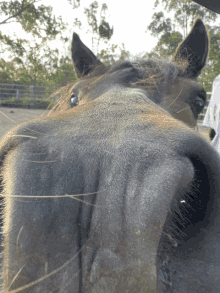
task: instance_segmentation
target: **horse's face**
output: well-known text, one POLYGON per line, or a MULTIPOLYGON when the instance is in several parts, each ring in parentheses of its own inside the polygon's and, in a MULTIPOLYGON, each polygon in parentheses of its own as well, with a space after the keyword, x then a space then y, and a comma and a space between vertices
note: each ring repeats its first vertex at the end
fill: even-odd
POLYGON ((72 56, 79 76, 83 77, 72 89, 71 96, 65 106, 67 110, 53 113, 46 117, 20 125, 4 138, 0 152, 2 165, 3 190, 6 197, 4 212, 4 246, 3 282, 4 292, 47 292, 72 293, 167 292, 218 292, 220 280, 220 218, 219 209, 220 187, 220 158, 208 143, 186 125, 194 126, 197 115, 203 108, 206 99, 204 89, 196 82, 196 78, 205 64, 208 50, 208 40, 205 28, 201 20, 197 20, 190 34, 179 47, 174 58, 185 57, 188 49, 188 64, 183 69, 174 64, 151 60, 134 64, 125 62, 107 69, 81 41, 77 35, 73 36, 72 56))
MULTIPOLYGON (((195 80, 188 78, 177 76, 175 81, 171 84, 166 84, 166 87, 162 88, 162 94, 158 88, 157 95, 152 95, 145 86, 134 83, 133 81, 141 78, 141 72, 135 69, 131 63, 127 63, 128 67, 120 69, 120 68, 112 73, 106 73, 102 76, 80 81, 72 88, 72 95, 77 98, 79 105, 96 99, 105 93, 111 91, 112 86, 120 88, 120 86, 125 86, 128 88, 132 88, 131 92, 138 90, 143 93, 146 97, 156 103, 162 108, 167 111, 175 118, 182 121, 192 128, 196 127, 198 116, 202 111, 206 102, 206 93, 203 87, 195 80), (123 75, 127 75, 126 83, 121 81, 123 75)), ((71 100, 70 105, 71 107, 71 100)))
POLYGON ((160 61, 152 60, 142 61, 138 63, 125 62, 115 66, 109 70, 100 62, 88 48, 84 45, 76 34, 73 35, 72 50, 72 56, 75 63, 75 67, 79 77, 85 76, 73 87, 72 93, 80 104, 96 99, 116 86, 137 89, 141 90, 146 96, 146 98, 151 100, 162 108, 168 111, 173 117, 182 121, 191 127, 195 127, 198 116, 204 108, 206 101, 206 93, 204 89, 196 80, 205 64, 208 53, 208 38, 206 29, 199 19, 195 24, 191 32, 183 42, 179 46, 172 60, 182 60, 181 66, 160 61))
POLYGON ((203 87, 195 80, 178 77, 175 83, 169 87, 168 91, 165 95, 162 102, 160 104, 161 107, 165 109, 175 118, 182 121, 191 127, 195 127, 197 122, 198 116, 202 111, 205 105, 206 101, 206 93, 203 87))

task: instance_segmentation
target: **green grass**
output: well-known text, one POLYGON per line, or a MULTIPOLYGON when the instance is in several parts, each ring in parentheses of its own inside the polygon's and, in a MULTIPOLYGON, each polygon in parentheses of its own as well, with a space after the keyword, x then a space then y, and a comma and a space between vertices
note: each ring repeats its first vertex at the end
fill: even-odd
POLYGON ((13 97, 9 99, 0 99, 0 106, 9 107, 17 107, 27 109, 50 109, 57 103, 53 100, 55 99, 48 99, 44 101, 42 100, 36 100, 31 99, 28 97, 24 97, 21 99, 17 99, 14 97, 13 97))

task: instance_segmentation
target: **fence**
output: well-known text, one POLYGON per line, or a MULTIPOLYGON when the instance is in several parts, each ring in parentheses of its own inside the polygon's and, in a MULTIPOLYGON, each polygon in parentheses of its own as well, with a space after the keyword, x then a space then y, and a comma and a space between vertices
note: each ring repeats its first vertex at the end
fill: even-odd
MULTIPOLYGON (((34 101, 48 98, 52 93, 60 87, 50 86, 26 85, 8 84, 0 83, 0 100, 5 100, 9 99, 14 98, 17 100, 25 98, 29 98, 30 100, 34 100, 34 101)), ((54 98, 56 102, 59 97, 57 94, 54 98)))
MULTIPOLYGON (((52 93, 60 87, 50 86, 42 86, 26 85, 8 84, 0 83, 0 103, 2 99, 3 100, 14 98, 18 100, 27 97, 34 102, 34 101, 48 98, 52 93)), ((201 124, 204 118, 207 107, 206 105, 203 111, 199 116, 198 120, 201 124)), ((209 97, 207 100, 208 102, 210 98, 211 92, 207 92, 207 97, 209 97)), ((59 95, 55 95, 57 96, 53 96, 56 102, 59 97, 59 95)))
POLYGON ((199 114, 198 121, 200 123, 202 123, 207 109, 209 101, 211 97, 211 92, 207 92, 207 104, 204 108, 204 109, 200 115, 199 114))

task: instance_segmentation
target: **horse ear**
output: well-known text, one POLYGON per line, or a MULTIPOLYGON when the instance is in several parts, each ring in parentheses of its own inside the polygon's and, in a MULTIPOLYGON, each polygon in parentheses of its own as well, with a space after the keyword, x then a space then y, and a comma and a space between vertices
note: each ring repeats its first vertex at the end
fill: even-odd
POLYGON ((78 77, 83 77, 81 76, 87 75, 91 72, 97 67, 102 69, 106 67, 105 66, 93 53, 89 48, 85 46, 76 33, 73 33, 72 46, 71 50, 72 52, 72 58, 75 66, 76 72, 78 77))
POLYGON ((205 66, 208 55, 209 49, 209 39, 207 31, 205 26, 203 22, 200 18, 197 18, 191 31, 188 35, 183 41, 184 42, 180 43, 177 49, 173 59, 176 60, 182 60, 187 59, 188 61, 188 66, 186 69, 186 75, 190 77, 191 78, 197 78, 204 66, 205 66))

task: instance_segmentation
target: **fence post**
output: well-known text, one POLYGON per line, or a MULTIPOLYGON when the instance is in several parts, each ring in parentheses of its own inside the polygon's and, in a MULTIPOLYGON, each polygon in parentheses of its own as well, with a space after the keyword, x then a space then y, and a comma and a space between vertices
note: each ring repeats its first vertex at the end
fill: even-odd
MULTIPOLYGON (((38 86, 31 84, 33 85, 26 85, 8 84, 0 83, 0 100, 14 98, 23 102, 25 96, 30 98, 30 100, 41 99, 44 97, 45 99, 50 97, 52 93, 60 87, 50 86, 38 86)), ((53 97, 56 102, 59 98, 59 94, 58 94, 53 97)), ((1 101, 0 101, 0 105, 1 105, 1 101)))
POLYGON ((17 89, 16 92, 16 99, 19 99, 19 89, 17 89))
MULTIPOLYGON (((205 114, 207 110, 208 106, 209 105, 205 106, 203 112, 199 114, 199 116, 197 120, 197 122, 202 123, 205 116, 205 114), (204 111, 205 113, 203 113, 204 111)), ((210 96, 209 99, 207 99, 208 104, 207 102, 208 105, 209 103, 211 96, 212 92, 207 92, 206 94, 210 96)))
POLYGON ((34 85, 30 85, 30 93, 31 97, 33 97, 34 85))
POLYGON ((59 98, 59 95, 58 94, 54 96, 54 100, 57 102, 59 98))

